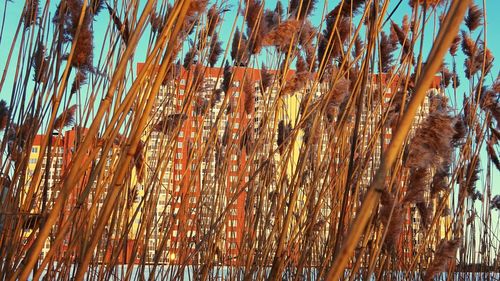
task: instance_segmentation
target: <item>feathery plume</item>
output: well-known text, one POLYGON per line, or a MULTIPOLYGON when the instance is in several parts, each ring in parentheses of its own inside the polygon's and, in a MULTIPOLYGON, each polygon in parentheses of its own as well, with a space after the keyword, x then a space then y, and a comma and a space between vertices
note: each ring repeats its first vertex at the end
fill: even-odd
POLYGON ((77 68, 86 69, 90 70, 93 69, 93 36, 91 30, 87 27, 83 27, 80 31, 76 44, 74 55, 71 62, 72 66, 77 68))
POLYGON ((308 67, 306 62, 303 57, 299 54, 297 57, 296 66, 296 71, 300 73, 301 72, 306 72, 308 71, 308 67))
POLYGON ((263 19, 264 19, 263 23, 269 30, 269 28, 273 28, 277 26, 281 23, 282 20, 280 16, 276 12, 269 10, 265 10, 264 13, 263 19))
POLYGON ((195 98, 194 105, 194 111, 196 115, 203 115, 207 109, 209 104, 209 101, 206 99, 200 96, 199 96, 195 98))
POLYGON ((263 11, 264 6, 262 2, 258 0, 249 0, 247 3, 247 7, 245 16, 245 20, 247 24, 248 36, 248 41, 247 48, 250 54, 256 54, 260 53, 262 46, 262 42, 263 36, 267 33, 268 29, 266 22, 262 20, 265 13, 263 11))
POLYGON ((348 17, 356 15, 360 10, 361 6, 367 1, 365 0, 345 0, 347 1, 342 1, 331 11, 327 14, 327 17, 336 17, 340 12, 340 17, 348 17))
POLYGON ((38 83, 42 82, 46 82, 47 76, 47 72, 49 61, 48 57, 45 56, 46 49, 42 42, 38 40, 36 49, 34 54, 33 55, 32 62, 31 64, 34 69, 34 81, 38 83))
POLYGON ((221 87, 223 91, 227 94, 230 88, 231 79, 232 75, 232 69, 228 63, 226 60, 226 62, 223 71, 223 78, 221 87))
POLYGON ((273 45, 281 48, 291 43, 292 38, 298 31, 300 27, 301 22, 297 20, 287 20, 279 25, 264 36, 262 40, 262 46, 268 46, 273 45))
POLYGON ((477 193, 476 188, 476 182, 479 180, 480 166, 478 161, 474 161, 470 160, 468 164, 466 170, 466 178, 465 176, 463 183, 465 184, 466 192, 467 190, 467 195, 471 197, 473 200, 477 199, 476 197, 477 193))
POLYGON ((407 190, 404 199, 404 203, 418 203, 425 202, 425 198, 424 195, 428 188, 429 182, 429 172, 427 168, 414 168, 416 169, 411 169, 409 178, 409 182, 407 190))
POLYGON ((222 46, 221 48, 222 43, 223 42, 219 41, 215 33, 211 38, 210 51, 208 59, 209 65, 212 67, 214 67, 223 51, 222 46))
POLYGON ((61 130, 65 127, 71 126, 75 121, 75 117, 77 106, 78 105, 73 105, 68 108, 64 111, 55 119, 54 124, 54 130, 61 130))
POLYGON ((25 26, 25 28, 29 28, 31 26, 36 24, 39 12, 39 0, 26 0, 25 5, 23 12, 22 18, 25 26))
POLYGON ((285 142, 287 142, 292 130, 291 124, 289 123, 285 125, 284 120, 280 120, 278 124, 277 143, 278 148, 279 146, 279 151, 281 155, 283 154, 285 147, 285 142))
POLYGON ((452 240, 442 240, 440 244, 437 249, 434 259, 427 270, 424 280, 428 281, 433 280, 435 275, 446 270, 449 263, 455 259, 457 250, 461 243, 461 239, 456 239, 452 240))
POLYGON ((154 131, 161 132, 165 134, 168 134, 173 131, 176 127, 181 125, 187 118, 188 117, 184 114, 180 113, 174 113, 176 114, 171 114, 160 120, 154 127, 154 131))
POLYGON ((160 33, 163 27, 164 23, 164 19, 154 11, 153 11, 150 18, 151 28, 153 33, 160 33))
POLYGON ((363 42, 359 36, 357 37, 356 38, 354 43, 353 56, 354 58, 361 56, 363 49, 363 42))
POLYGON ((338 78, 338 79, 332 87, 329 92, 330 96, 330 101, 334 106, 338 106, 345 101, 349 94, 350 82, 347 78, 346 78, 342 76, 338 78))
POLYGON ((255 29, 260 20, 262 15, 263 5, 260 0, 250 0, 246 1, 246 9, 245 20, 247 24, 249 30, 251 30, 255 29))
POLYGON ((410 150, 406 164, 408 168, 426 168, 430 166, 436 167, 441 165, 444 159, 448 159, 452 149, 452 139, 455 134, 455 130, 453 126, 453 118, 446 113, 440 112, 433 112, 421 123, 410 143, 409 149, 410 150))
POLYGON ((186 69, 189 69, 192 64, 196 64, 197 63, 197 59, 196 58, 197 52, 196 48, 192 47, 186 53, 184 59, 183 67, 186 69))
POLYGON ((443 87, 446 88, 450 85, 451 82, 453 77, 453 73, 451 73, 449 69, 445 67, 443 67, 441 71, 441 75, 442 79, 441 79, 443 87))
POLYGON ((230 131, 229 127, 230 123, 227 123, 225 127, 221 142, 222 146, 226 147, 229 141, 229 136, 230 132, 228 131, 230 131))
POLYGON ((263 63, 260 71, 261 75, 261 85, 262 87, 261 92, 262 94, 266 92, 269 87, 270 87, 272 82, 273 76, 267 69, 263 63))
POLYGON ((450 51, 449 51, 452 56, 456 56, 457 51, 459 47, 461 40, 461 36, 459 35, 457 35, 452 42, 452 43, 450 47, 450 51))
POLYGON ((70 93, 73 94, 77 92, 81 87, 83 85, 87 82, 87 74, 85 71, 79 70, 78 70, 75 76, 73 83, 71 87, 70 93))
POLYGON ((456 118, 456 120, 454 126, 455 133, 452 138, 452 144, 456 147, 462 145, 464 141, 464 139, 467 133, 467 127, 463 116, 460 116, 456 118))
POLYGON ((380 65, 382 68, 382 72, 386 73, 390 71, 394 62, 394 52, 397 48, 390 39, 385 32, 381 31, 380 44, 380 53, 379 57, 380 61, 380 65))
POLYGON ((440 192, 447 189, 448 185, 447 178, 449 175, 450 165, 446 164, 438 168, 433 176, 431 186, 431 194, 433 197, 437 195, 440 192))
POLYGON ((275 7, 274 11, 280 18, 281 19, 284 13, 284 10, 282 2, 279 0, 278 0, 275 7))
POLYGON ((463 31, 462 32, 462 50, 464 54, 470 58, 476 56, 477 49, 477 45, 467 32, 463 31))
POLYGON ((289 94, 294 93, 304 88, 307 82, 311 75, 311 74, 307 72, 304 72, 300 73, 296 73, 289 79, 286 82, 282 88, 282 93, 285 94, 289 94))
POLYGON ((144 165, 144 159, 145 161, 144 154, 144 149, 145 143, 141 140, 140 140, 137 146, 136 151, 134 155, 134 163, 136 171, 138 181, 141 183, 143 182, 145 172, 144 165))
POLYGON ((121 19, 118 16, 115 10, 106 2, 105 2, 109 13, 115 25, 115 26, 120 33, 123 40, 126 45, 128 45, 129 40, 130 36, 130 31, 128 21, 126 16, 125 15, 125 19, 122 23, 121 19))
POLYGON ((208 0, 195 0, 190 2, 190 7, 189 5, 188 11, 186 16, 189 17, 190 17, 197 13, 202 13, 206 8, 208 4, 208 0))
POLYGON ((248 58, 246 51, 247 41, 246 37, 242 34, 240 32, 238 28, 236 28, 235 34, 234 34, 232 43, 231 52, 230 54, 233 61, 236 65, 245 66, 247 62, 248 58))
POLYGON ((306 61, 309 67, 309 71, 313 73, 316 72, 317 67, 317 63, 315 51, 315 46, 312 44, 310 44, 305 47, 306 59, 306 61))
MULTIPOLYGON (((414 61, 413 56, 410 52, 411 48, 410 46, 411 44, 409 40, 408 41, 407 36, 400 26, 393 21, 391 21, 391 36, 397 38, 398 41, 402 47, 403 53, 406 57, 406 55, 411 55, 412 62, 414 61)), ((405 57, 401 58, 404 59, 404 58, 405 57)))
POLYGON ((240 144, 240 148, 243 152, 243 149, 245 149, 245 151, 247 154, 247 156, 250 152, 250 149, 253 145, 253 134, 254 130, 253 128, 253 124, 250 123, 246 128, 243 133, 241 137, 240 144))
POLYGON ((210 105, 212 109, 218 102, 220 102, 223 91, 222 89, 216 89, 213 93, 210 99, 210 105))
POLYGON ((416 6, 416 5, 420 5, 423 7, 429 8, 430 7, 435 7, 443 4, 444 2, 444 0, 410 0, 409 3, 409 4, 412 8, 416 6))
POLYGON ((250 114, 254 111, 255 107, 255 89, 254 82, 247 76, 244 81, 243 87, 243 91, 245 95, 244 104, 245 113, 250 114))
MULTIPOLYGON (((134 186, 128 189, 127 198, 127 208, 132 208, 134 202, 135 202, 138 200, 139 196, 137 188, 137 185, 134 185, 134 186)), ((142 182, 143 177, 141 177, 140 182, 142 182)))
POLYGON ((293 13, 297 15, 297 19, 301 20, 309 16, 315 8, 315 7, 317 0, 291 0, 289 9, 291 13, 293 13))
POLYGON ((465 70, 465 74, 468 79, 474 75, 479 71, 482 70, 483 64, 485 65, 484 74, 488 74, 491 69, 494 58, 489 49, 484 47, 484 44, 481 44, 476 55, 473 57, 467 57, 464 62, 465 70))
POLYGON ((492 198, 491 203, 491 208, 494 209, 500 210, 500 195, 496 195, 492 198))
POLYGON ((4 100, 0 100, 0 131, 4 130, 6 128, 8 121, 9 108, 4 100))
POLYGON ((487 141, 487 150, 489 157, 494 164, 496 168, 500 171, 500 161, 495 150, 492 142, 491 141, 487 141))
POLYGON ((317 36, 317 30, 312 24, 309 20, 304 20, 301 24, 300 32, 298 37, 298 41, 300 45, 304 47, 305 50, 309 47, 315 47, 313 46, 312 46, 314 38, 317 36))
POLYGON ((482 11, 476 4, 472 4, 469 8, 467 14, 465 18, 465 24, 468 28, 470 32, 471 32, 478 28, 482 23, 482 11))
POLYGON ((398 241, 404 225, 404 212, 401 203, 397 202, 393 195, 385 190, 384 190, 381 196, 381 202, 380 217, 382 222, 387 229, 386 237, 384 243, 384 247, 390 250, 395 250, 398 241), (391 215, 391 211, 392 209, 392 217, 391 215), (389 218, 391 218, 390 223, 389 218))
POLYGON ((448 110, 448 99, 447 97, 443 95, 438 94, 436 95, 431 95, 429 99, 430 100, 429 111, 430 113, 435 112, 447 112, 448 110))
POLYGON ((416 207, 419 213, 420 217, 420 221, 421 225, 424 229, 427 228, 429 221, 431 218, 431 208, 428 207, 425 201, 424 202, 420 202, 416 203, 416 207))
POLYGON ((493 84, 492 89, 494 93, 499 94, 500 94, 500 75, 498 75, 493 84))
POLYGON ((92 15, 97 16, 100 12, 105 6, 104 0, 91 0, 89 6, 90 12, 92 15))
POLYGON ((209 36, 213 36, 211 35, 215 33, 214 32, 220 21, 220 11, 217 9, 215 4, 213 4, 210 8, 207 13, 207 32, 209 36))

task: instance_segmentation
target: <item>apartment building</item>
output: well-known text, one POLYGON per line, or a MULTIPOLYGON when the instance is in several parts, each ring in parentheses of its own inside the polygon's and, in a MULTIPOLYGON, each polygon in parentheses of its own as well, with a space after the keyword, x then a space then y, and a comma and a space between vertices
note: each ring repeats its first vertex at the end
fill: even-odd
MULTIPOLYGON (((127 188, 138 194, 129 207, 131 227, 125 249, 126 253, 119 253, 119 262, 126 262, 133 253, 138 258, 145 256, 146 261, 179 264, 208 262, 205 254, 209 253, 214 264, 235 265, 241 262, 243 244, 251 229, 250 223, 255 207, 247 196, 252 183, 261 180, 254 170, 263 164, 257 161, 272 154, 276 161, 284 161, 275 172, 292 176, 298 164, 304 139, 304 131, 298 132, 285 158, 281 155, 276 142, 276 135, 263 136, 255 153, 262 156, 249 155, 256 140, 248 135, 258 135, 263 123, 276 129, 280 121, 295 128, 299 119, 303 96, 312 92, 307 88, 292 95, 281 96, 277 104, 278 89, 272 85, 263 93, 261 70, 241 67, 231 67, 231 83, 224 85, 224 68, 205 67, 189 71, 181 69, 177 77, 164 85, 157 94, 152 116, 143 138, 144 159, 143 178, 133 172, 127 188), (149 228, 139 228, 140 222, 153 217, 153 223, 149 228), (252 92, 253 102, 249 101, 248 92, 252 92), (148 204, 140 205, 141 198, 148 204), (276 103, 276 108, 269 108, 276 103)), ((47 201, 50 205, 57 194, 53 187, 61 177, 70 161, 81 133, 76 128, 53 136, 50 167, 42 166, 42 172, 46 174, 40 186, 48 185, 47 201)), ((384 105, 376 110, 365 108, 361 114, 361 129, 366 130, 365 138, 360 140, 368 145, 371 131, 381 119, 382 109, 389 106, 392 95, 398 90, 398 80, 389 81, 387 74, 372 75, 367 89, 380 90, 384 105)), ((408 246, 399 248, 402 254, 410 255, 420 238, 416 236, 420 221, 414 207, 407 212, 407 221, 401 243, 408 246)), ((380 161, 380 156, 391 140, 391 129, 389 125, 382 137, 377 139, 375 155, 362 177, 361 185, 367 187, 380 161)), ((42 136, 37 136, 31 151, 28 175, 32 173, 39 156, 42 136)), ((277 189, 277 183, 270 182, 263 203, 265 208, 273 208, 273 194, 277 189)), ((297 209, 303 209, 307 200, 304 191, 299 187, 297 209)), ((318 85, 312 95, 313 102, 329 89, 324 85, 318 85)), ((323 141, 317 149, 321 157, 330 153, 327 142, 323 141)), ((416 126, 429 110, 427 98, 417 119, 416 126)), ((436 77, 429 94, 438 94, 440 79, 436 77)), ((318 237, 318 243, 326 243, 329 235, 328 229, 318 237)), ((111 252, 103 251, 100 257, 101 262, 111 259, 111 252)), ((324 207, 321 212, 323 217, 328 217, 330 208, 324 207)), ((293 216, 293 224, 299 223, 305 217, 293 216)), ((46 255, 50 245, 48 240, 41 254, 46 255)), ((73 206, 77 199, 73 195, 67 207, 73 206)), ((333 204, 325 198, 324 206, 333 204)), ((326 179, 319 179, 319 185, 323 184, 326 179)), ((107 162, 106 169, 114 165, 107 162)), ((322 137, 327 140, 329 136, 325 133, 322 137)), ((88 197, 91 203, 94 192, 88 197)), ((336 159, 336 163, 341 163, 343 159, 336 159)), ((139 71, 144 65, 138 64, 139 71)), ((47 154, 43 161, 47 163, 47 154)))

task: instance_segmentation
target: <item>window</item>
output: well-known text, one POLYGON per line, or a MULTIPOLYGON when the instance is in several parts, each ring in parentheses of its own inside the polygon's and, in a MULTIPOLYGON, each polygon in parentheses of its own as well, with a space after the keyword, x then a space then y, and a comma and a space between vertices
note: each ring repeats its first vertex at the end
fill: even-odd
POLYGON ((32 147, 32 148, 31 152, 34 153, 38 153, 38 147, 32 147))
POLYGON ((32 164, 36 164, 37 160, 36 158, 30 158, 29 163, 32 164))
POLYGON ((239 87, 240 83, 239 81, 233 81, 232 86, 235 87, 239 87))
POLYGON ((183 143, 182 142, 178 142, 177 144, 177 148, 182 148, 183 147, 183 143))
POLYGON ((177 163, 176 165, 175 163, 175 169, 178 170, 182 170, 182 164, 181 163, 177 163))
MULTIPOLYGON (((181 79, 180 82, 181 85, 185 85, 186 83, 185 79, 181 79)), ((182 90, 182 92, 183 92, 183 91, 182 90)))
POLYGON ((181 130, 179 133, 179 137, 183 137, 184 135, 184 131, 181 130))
POLYGON ((182 152, 181 154, 180 152, 176 154, 176 159, 182 159, 182 152))

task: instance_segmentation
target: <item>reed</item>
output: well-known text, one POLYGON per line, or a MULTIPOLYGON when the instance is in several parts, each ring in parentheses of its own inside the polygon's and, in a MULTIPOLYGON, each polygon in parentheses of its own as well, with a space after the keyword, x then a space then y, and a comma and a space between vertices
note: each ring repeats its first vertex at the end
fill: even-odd
POLYGON ((172 2, 136 1, 65 0, 53 5, 32 0, 21 5, 5 2, 3 16, 14 11, 21 15, 16 29, 13 24, 0 28, 0 45, 10 48, 0 86, 1 93, 12 93, 0 101, 1 166, 0 187, 0 280, 98 280, 215 279, 246 280, 353 280, 374 278, 388 280, 463 278, 470 273, 490 280, 498 277, 498 215, 500 196, 493 186, 500 170, 499 149, 500 127, 500 85, 486 31, 488 6, 480 1, 402 1, 390 12, 388 0, 341 0, 333 4, 312 0, 277 1, 275 6, 259 0, 225 1, 189 0, 172 2), (431 38, 433 43, 427 56, 422 46, 431 38))

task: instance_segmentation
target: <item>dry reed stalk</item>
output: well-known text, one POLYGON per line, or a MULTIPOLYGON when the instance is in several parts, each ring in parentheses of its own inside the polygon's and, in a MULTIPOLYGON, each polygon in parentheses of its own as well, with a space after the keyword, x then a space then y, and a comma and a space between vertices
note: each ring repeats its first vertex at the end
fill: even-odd
MULTIPOLYGON (((32 256, 28 255, 23 271, 20 275, 21 279, 25 278, 34 265, 45 240, 49 234, 51 226, 56 222, 57 216, 66 196, 68 187, 74 186, 71 179, 76 176, 77 169, 71 169, 61 190, 63 195, 58 198, 44 226, 40 231, 36 241, 32 247, 32 256)), ((123 55, 110 84, 110 90, 100 106, 92 124, 88 131, 88 135, 96 135, 100 122, 103 116, 110 104, 114 89, 122 75, 123 75, 128 57, 132 54, 132 50, 137 43, 139 37, 139 33, 134 33, 128 46, 123 55)), ((91 143, 91 138, 86 138, 81 145, 81 147, 74 156, 75 162, 82 161, 80 160, 91 143)), ((144 24, 147 17, 147 13, 144 13, 138 23, 136 28, 140 29, 144 24)), ((152 2, 145 7, 145 11, 149 11, 152 7, 152 2)), ((32 187, 38 181, 35 175, 32 180, 32 187)), ((38 164, 34 171, 36 176, 40 166, 38 164)), ((43 153, 45 146, 42 142, 41 149, 42 153, 43 153)), ((80 22, 83 22, 83 12, 80 18, 80 22)), ((74 51, 75 47, 73 44, 72 51, 74 51)), ((86 2, 84 2, 83 11, 85 7, 86 2)))
MULTIPOLYGON (((206 87, 202 78, 213 73, 206 65, 216 65, 220 54, 228 55, 229 48, 223 51, 217 37, 217 23, 221 22, 214 5, 204 14, 195 11, 181 28, 182 40, 192 40, 193 51, 186 61, 189 67, 183 102, 173 109, 168 105, 179 100, 179 89, 169 92, 157 109, 151 111, 144 126, 148 132, 138 132, 153 94, 138 93, 139 86, 150 88, 160 80, 163 87, 170 90, 182 78, 172 60, 160 77, 152 75, 172 29, 160 26, 173 14, 180 12, 163 3, 159 11, 150 10, 152 30, 145 67, 136 76, 133 71, 123 71, 123 78, 115 81, 116 94, 106 94, 108 107, 115 102, 115 107, 100 116, 102 131, 99 150, 81 154, 72 165, 91 167, 87 183, 87 169, 69 170, 61 184, 68 192, 70 181, 78 199, 79 209, 58 212, 64 219, 58 219, 49 253, 35 269, 36 280, 46 268, 48 276, 58 272, 67 279, 76 273, 67 266, 76 260, 85 260, 78 273, 86 270, 97 279, 109 279, 121 270, 118 278, 131 279, 150 273, 149 277, 180 278, 186 273, 206 280, 219 273, 218 263, 228 264, 227 278, 247 280, 284 277, 298 279, 325 276, 343 241, 344 229, 353 222, 352 214, 364 198, 366 181, 373 178, 377 153, 383 154, 390 122, 394 132, 399 118, 407 109, 405 100, 410 98, 422 65, 420 53, 415 76, 409 59, 402 64, 384 63, 394 58, 396 46, 388 36, 382 36, 376 49, 376 36, 382 29, 383 17, 373 18, 372 14, 385 14, 387 2, 381 8, 368 1, 360 23, 355 30, 352 16, 365 1, 344 1, 329 14, 329 26, 322 41, 323 54, 316 62, 315 46, 318 40, 306 17, 315 1, 294 1, 295 7, 287 20, 279 1, 274 11, 266 9, 262 3, 251 1, 248 13, 257 17, 251 29, 233 38, 232 67, 228 62, 216 79, 216 86, 222 80, 222 90, 215 86, 206 87), (188 116, 197 127, 191 131, 192 140, 185 142, 183 150, 189 170, 182 174, 181 192, 169 198, 167 205, 179 201, 180 215, 174 216, 164 208, 161 215, 154 211, 160 199, 161 183, 175 152, 175 144, 188 116), (260 87, 255 87, 251 66, 257 64, 260 41, 281 25, 296 18, 301 21, 300 27, 281 48, 263 47, 269 58, 261 70, 260 87), (228 243, 226 232, 232 204, 245 205, 242 235, 238 231, 236 258, 220 243, 228 243), (192 245, 186 232, 190 226, 176 224, 175 219, 183 221, 189 217, 198 220, 208 217, 207 229, 197 229, 196 243, 192 245), (174 228, 177 232, 180 251, 174 264, 164 264, 174 228), (140 153, 152 137, 160 135, 161 153, 153 157, 140 153), (199 190, 199 198, 215 198, 208 205, 199 200, 193 205, 189 203, 189 189, 196 186, 202 178, 203 184, 199 190), (115 149, 129 149, 125 137, 118 137, 119 132, 129 136, 129 141, 140 139, 133 154, 122 156, 115 149), (234 167, 230 160, 234 155, 243 161, 235 171, 237 184, 229 186, 227 176, 234 167), (394 83, 402 90, 387 102, 384 85, 394 83), (364 22, 370 26, 372 35, 363 43, 357 35, 364 22), (377 59, 381 71, 389 72, 385 81, 371 77, 377 59), (137 190, 129 173, 144 185, 137 202, 131 203, 137 190), (301 104, 298 113, 285 107, 285 101, 296 98, 301 104), (120 191, 106 189, 123 174, 126 170, 120 191), (238 129, 228 119, 237 114, 245 115, 238 129), (245 72, 242 87, 233 87, 241 69, 245 72), (237 89, 250 94, 239 100, 231 97, 237 89), (153 258, 144 250, 152 240, 156 252, 153 258), (290 77, 287 73, 294 59, 297 72, 290 77), (69 242, 66 254, 58 251, 66 238, 69 242), (125 80, 130 73, 133 82, 129 92, 125 80), (202 170, 215 168, 216 174, 208 177, 202 170), (126 271, 122 264, 135 265, 139 272, 135 274, 129 265, 126 271), (253 111, 262 111, 262 117, 253 120, 253 111), (141 223, 134 230, 131 223, 140 218, 141 223), (100 254, 111 256, 108 261, 100 261, 100 254), (104 165, 109 159, 113 164, 109 171, 104 165), (231 270, 232 266, 241 266, 244 270, 231 270), (107 197, 105 205, 97 202, 107 197), (272 273, 265 271, 272 264, 272 273), (271 92, 278 92, 278 99, 271 92)), ((400 150, 388 184, 397 204, 383 204, 382 223, 372 213, 349 278, 364 276, 393 277, 388 273, 410 264, 409 271, 414 271, 416 258, 429 259, 431 252, 420 245, 415 251, 417 257, 390 258, 387 245, 395 244, 401 230, 401 214, 409 209, 401 205, 406 189, 406 201, 415 203, 423 218, 432 218, 421 231, 426 245, 437 246, 435 235, 442 226, 440 216, 448 197, 453 198, 453 182, 459 178, 465 191, 475 183, 478 151, 486 138, 490 157, 494 162, 496 138, 495 97, 489 90, 469 81, 477 90, 466 105, 463 122, 446 113, 446 104, 438 99, 430 100, 431 118, 450 121, 445 130, 432 130, 430 138, 417 132, 420 143, 405 137, 404 142, 411 156, 400 150), (429 144, 444 153, 425 158, 437 170, 408 169, 407 165, 415 166, 415 147, 429 144), (461 149, 457 160, 452 150, 457 147, 461 149), (422 196, 430 190, 432 198, 422 196), (438 202, 434 213, 432 201, 438 202), (488 115, 484 118, 478 108, 488 115)), ((406 36, 402 43, 412 52, 428 21, 438 10, 422 8, 416 2, 412 20, 404 19, 399 31, 406 36)), ((18 263, 26 251, 20 247, 24 233, 23 223, 14 224, 8 221, 9 234, 0 236, 0 251, 7 256, 8 263, 18 263), (8 236, 18 239, 10 248, 5 242, 8 236)), ((84 96, 86 76, 93 86, 104 85, 99 73, 111 73, 114 67, 110 64, 92 72, 79 67, 70 91, 70 104, 84 96)), ((471 38, 469 73, 481 83, 491 61, 488 50, 471 38)), ((31 102, 22 103, 22 93, 28 83, 20 85, 11 104, 12 108, 25 116, 43 95, 48 96, 52 82, 32 81, 25 75, 24 80, 38 85, 31 102)), ((24 181, 28 155, 10 153, 6 167, 15 167, 14 185, 24 181)), ((51 52, 38 51, 38 66, 48 62, 47 81, 57 81, 60 77, 51 52)), ((10 150, 28 148, 37 130, 30 126, 19 132, 25 145, 5 140, 10 150)), ((452 218, 457 231, 462 228, 459 223, 468 211, 466 203, 474 201, 464 195, 452 218)), ((138 10, 133 3, 122 6, 123 16, 133 25, 138 10)), ((456 84, 456 69, 448 70, 440 65, 444 85, 456 84)), ((50 43, 35 38, 32 32, 20 38, 29 43, 29 52, 36 52, 38 42, 50 43)), ((104 2, 91 1, 88 13, 95 14, 104 2)), ((80 125, 93 118, 91 110, 83 110, 80 125)), ((25 198, 9 188, 10 206, 16 206, 14 197, 25 198)), ((38 207, 41 187, 33 191, 34 204, 38 207)), ((476 224, 471 223, 462 237, 471 237, 476 224)), ((89 107, 101 97, 94 93, 88 100, 89 107)), ((450 53, 456 53, 459 42, 455 36, 450 53)), ((39 101, 44 109, 35 114, 37 118, 51 108, 39 101)), ((194 6, 201 11, 210 6, 202 1, 194 6)), ((172 59, 184 48, 173 46, 172 59)), ((459 260, 473 261, 473 257, 467 252, 459 260)), ((105 58, 114 61, 115 48, 105 58)), ((113 41, 119 51, 121 37, 113 41)), ((116 30, 116 20, 108 28, 116 30)), ((117 9, 110 16, 122 14, 117 9)), ((26 123, 24 116, 18 124, 26 123)), ((37 238, 33 232, 29 239, 37 238)))
POLYGON ((395 156, 408 132, 413 118, 418 107, 424 99, 425 92, 433 76, 437 71, 446 52, 453 39, 450 35, 458 32, 459 25, 469 2, 453 2, 441 29, 436 39, 439 44, 435 44, 429 55, 429 59, 430 63, 426 65, 421 77, 417 83, 416 91, 403 117, 390 145, 385 154, 384 160, 365 198, 354 225, 351 229, 339 257, 337 257, 331 269, 328 274, 328 279, 338 279, 349 259, 353 251, 366 224, 371 211, 378 201, 386 173, 395 161, 395 156))

